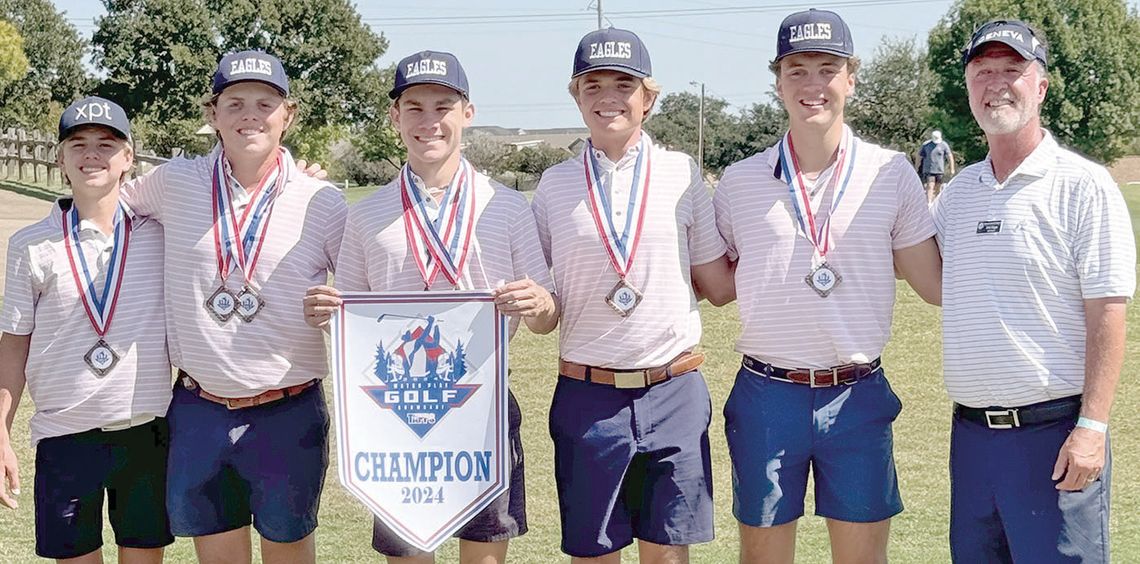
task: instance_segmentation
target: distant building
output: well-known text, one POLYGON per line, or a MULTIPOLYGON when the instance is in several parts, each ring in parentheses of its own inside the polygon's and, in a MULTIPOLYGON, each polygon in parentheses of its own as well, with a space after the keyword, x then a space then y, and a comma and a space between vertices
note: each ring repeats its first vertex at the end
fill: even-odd
POLYGON ((588 138, 589 134, 588 128, 557 128, 535 129, 506 128, 498 126, 472 126, 465 131, 465 139, 472 140, 479 138, 485 138, 513 147, 517 150, 542 144, 547 144, 554 147, 566 149, 572 153, 577 153, 588 138))

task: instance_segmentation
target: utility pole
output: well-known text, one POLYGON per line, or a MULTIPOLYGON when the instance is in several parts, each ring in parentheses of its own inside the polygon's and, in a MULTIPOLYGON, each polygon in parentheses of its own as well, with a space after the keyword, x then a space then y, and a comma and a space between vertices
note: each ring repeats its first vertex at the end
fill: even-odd
POLYGON ((699 84, 700 88, 699 112, 698 117, 698 157, 699 169, 703 179, 704 171, 704 150, 703 133, 705 122, 704 113, 705 91, 705 84, 702 82, 699 83, 694 81, 689 83, 694 86, 699 84))
POLYGON ((603 15, 602 0, 595 0, 597 12, 597 20, 598 30, 603 29, 603 15))

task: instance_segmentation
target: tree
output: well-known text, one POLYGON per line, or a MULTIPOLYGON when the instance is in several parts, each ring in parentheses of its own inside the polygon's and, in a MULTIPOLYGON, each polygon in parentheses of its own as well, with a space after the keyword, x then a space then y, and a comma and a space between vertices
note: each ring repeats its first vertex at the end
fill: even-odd
POLYGON ((930 103, 937 86, 937 76, 928 68, 926 51, 916 47, 916 40, 893 40, 885 38, 876 51, 874 58, 858 72, 855 93, 846 111, 848 124, 862 137, 884 146, 910 154, 925 140, 928 130, 932 128, 934 111, 930 103))
MULTIPOLYGON (((728 103, 723 99, 706 96, 704 108, 704 161, 706 172, 718 175, 730 164, 759 152, 776 141, 786 126, 786 117, 782 110, 766 104, 757 104, 737 114, 730 113, 728 103)), ((659 102, 660 108, 644 125, 656 141, 676 150, 697 156, 700 99, 696 94, 681 92, 668 95, 659 102)))
POLYGON ((5 85, 0 84, 0 124, 47 130, 53 130, 63 107, 86 93, 91 83, 81 61, 87 45, 79 36, 76 30, 54 6, 50 0, 0 0, 0 18, 12 24, 23 39, 23 49, 28 65, 27 73, 21 78, 5 85))
POLYGON ((1044 31, 1049 45, 1049 89, 1042 111, 1043 123, 1060 141, 1094 158, 1110 162, 1126 153, 1128 146, 1140 133, 1140 59, 1140 17, 1121 0, 958 0, 931 33, 929 41, 929 65, 939 77, 939 94, 935 98, 947 137, 957 142, 955 149, 969 161, 980 160, 986 153, 984 138, 972 117, 965 88, 961 51, 978 25, 997 17, 1018 18, 1044 31))
POLYGON ((24 77, 30 68, 23 47, 23 39, 16 27, 6 20, 0 20, 0 89, 24 77))
POLYGON ((505 160, 504 169, 534 175, 540 175, 547 169, 569 158, 571 154, 568 150, 543 143, 538 145, 525 147, 517 151, 509 153, 505 160))

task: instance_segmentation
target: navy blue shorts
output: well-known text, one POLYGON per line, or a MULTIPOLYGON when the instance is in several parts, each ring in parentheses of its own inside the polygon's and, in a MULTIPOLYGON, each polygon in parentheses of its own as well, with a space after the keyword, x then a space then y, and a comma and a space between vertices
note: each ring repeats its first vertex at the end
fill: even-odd
MULTIPOLYGON (((522 414, 514 394, 508 390, 508 418, 511 464, 509 489, 493 501, 453 536, 464 540, 487 543, 504 541, 525 534, 527 530, 525 503, 525 485, 524 462, 520 430, 522 414)), ((409 557, 425 553, 408 544, 378 519, 374 517, 372 546, 378 553, 394 557, 409 557)))
POLYGON ((561 518, 562 551, 575 557, 593 557, 611 553, 632 543, 635 538, 662 545, 686 545, 713 540, 712 475, 708 431, 711 414, 710 397, 701 372, 696 370, 648 388, 624 389, 559 377, 550 412, 550 431, 555 447, 555 474, 561 518))
POLYGON ((36 554, 44 558, 62 559, 78 557, 102 547, 103 504, 106 493, 108 517, 118 546, 132 548, 161 548, 173 542, 165 507, 166 463, 168 448, 168 431, 166 420, 159 418, 151 422, 123 430, 106 432, 98 430, 44 439, 37 444, 34 479, 36 554))
POLYGON ((328 451, 329 418, 320 382, 291 397, 256 407, 233 410, 200 397, 176 384, 168 415, 171 436, 167 498, 172 532, 179 536, 203 536, 241 528, 252 523, 263 539, 283 543, 302 540, 316 528, 319 502, 329 458, 328 451))
POLYGON ((950 541, 953 561, 959 563, 989 562, 1004 563, 1012 562, 1105 564, 1109 562, 1109 514, 1111 454, 1107 441, 1105 465, 1099 478, 1082 491, 1056 491, 1052 473, 1061 446, 1075 427, 1076 415, 1069 419, 1011 429, 990 429, 984 425, 953 417, 950 462, 951 492, 950 541))
POLYGON ((803 515, 809 469, 815 479, 815 515, 847 522, 875 522, 890 518, 903 510, 893 456, 892 423, 901 411, 901 403, 889 385, 881 369, 854 384, 820 388, 766 378, 741 367, 724 408, 726 434, 733 471, 734 516, 746 526, 769 527, 792 522, 803 515))

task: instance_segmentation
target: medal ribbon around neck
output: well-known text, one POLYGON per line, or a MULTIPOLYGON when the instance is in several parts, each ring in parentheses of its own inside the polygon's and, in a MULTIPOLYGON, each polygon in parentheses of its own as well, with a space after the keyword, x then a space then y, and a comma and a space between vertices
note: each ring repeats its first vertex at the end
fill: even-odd
POLYGON ((274 204, 283 184, 285 176, 280 153, 272 167, 260 181, 239 220, 232 200, 229 167, 223 153, 219 153, 214 169, 212 181, 213 231, 218 270, 223 285, 235 266, 241 269, 248 284, 254 284, 253 274, 265 240, 274 204))
POLYGON ((105 336, 110 327, 120 293, 132 228, 132 220, 120 204, 115 214, 112 253, 107 265, 105 280, 101 289, 96 289, 95 280, 98 273, 92 273, 80 245, 80 220, 78 210, 73 204, 71 210, 62 212, 64 243, 74 281, 83 303, 89 320, 93 328, 100 338, 105 336))
POLYGON ((629 201, 623 230, 619 233, 613 221, 612 204, 608 189, 602 184, 600 166, 594 154, 594 147, 591 141, 584 152, 583 161, 591 211, 598 233, 612 263, 620 278, 624 280, 629 272, 638 248, 644 222, 650 178, 651 147, 643 135, 639 143, 638 155, 635 164, 632 184, 629 189, 629 201))
POLYGON ((810 195, 798 164, 795 154, 790 132, 786 134, 779 145, 782 174, 788 185, 789 191, 800 229, 807 237, 821 258, 825 259, 831 248, 831 221, 844 195, 854 169, 855 146, 852 133, 848 127, 844 125, 844 134, 837 154, 835 168, 829 181, 833 196, 828 215, 820 225, 816 225, 816 213, 812 209, 810 195))
POLYGON ((441 198, 438 212, 432 218, 427 206, 425 196, 415 185, 410 167, 406 163, 401 172, 401 194, 406 237, 419 270, 426 286, 430 287, 441 272, 453 286, 459 287, 469 250, 475 221, 475 194, 472 169, 467 160, 461 158, 460 165, 449 186, 441 198))

